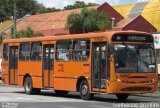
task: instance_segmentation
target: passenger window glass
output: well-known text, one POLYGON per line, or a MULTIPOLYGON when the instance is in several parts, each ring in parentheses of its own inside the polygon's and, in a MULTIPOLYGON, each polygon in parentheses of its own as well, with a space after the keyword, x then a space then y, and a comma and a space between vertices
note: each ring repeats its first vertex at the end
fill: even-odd
POLYGON ((42 56, 42 46, 41 42, 33 42, 31 45, 31 60, 41 60, 42 56))
POLYGON ((54 45, 44 45, 44 50, 43 48, 44 54, 44 70, 53 70, 54 64, 54 45))
POLYGON ((20 46, 20 60, 29 60, 30 52, 30 43, 21 43, 20 46))
POLYGON ((57 44, 57 55, 56 56, 57 60, 62 61, 70 61, 71 59, 71 54, 72 44, 71 40, 67 40, 63 41, 58 41, 57 44))
POLYGON ((73 60, 76 61, 84 61, 88 60, 90 52, 90 41, 88 40, 74 40, 73 56, 73 60))
POLYGON ((8 60, 8 44, 4 44, 3 51, 3 58, 6 60, 8 60))
POLYGON ((11 46, 10 49, 10 53, 9 51, 10 56, 9 60, 10 58, 10 64, 9 62, 10 67, 9 65, 10 69, 17 69, 18 67, 18 47, 16 46, 11 46))

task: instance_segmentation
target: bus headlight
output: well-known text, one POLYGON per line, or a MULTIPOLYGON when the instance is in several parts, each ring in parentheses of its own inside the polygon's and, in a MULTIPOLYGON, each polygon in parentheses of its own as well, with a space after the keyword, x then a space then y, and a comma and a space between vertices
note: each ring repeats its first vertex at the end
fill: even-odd
POLYGON ((151 83, 154 82, 154 79, 147 81, 147 83, 151 83))

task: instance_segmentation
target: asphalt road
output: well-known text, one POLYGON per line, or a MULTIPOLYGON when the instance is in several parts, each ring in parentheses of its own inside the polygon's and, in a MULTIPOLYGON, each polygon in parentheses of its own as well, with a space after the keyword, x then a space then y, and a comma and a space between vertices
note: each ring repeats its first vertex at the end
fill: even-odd
POLYGON ((160 94, 156 93, 155 94, 135 95, 131 96, 125 101, 120 101, 113 95, 105 95, 107 94, 99 95, 95 95, 95 97, 93 100, 89 101, 85 101, 81 99, 78 93, 69 93, 69 94, 62 97, 55 96, 54 91, 50 91, 44 90, 38 95, 26 95, 24 92, 23 88, 19 88, 12 86, 5 87, 7 86, 0 86, 0 108, 119 108, 129 108, 133 107, 140 108, 138 107, 145 108, 160 108, 160 94))

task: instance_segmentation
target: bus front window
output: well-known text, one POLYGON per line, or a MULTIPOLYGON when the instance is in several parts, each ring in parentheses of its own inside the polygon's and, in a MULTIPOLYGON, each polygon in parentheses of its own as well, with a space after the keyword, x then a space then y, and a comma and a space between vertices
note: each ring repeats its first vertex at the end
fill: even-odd
POLYGON ((114 50, 115 62, 116 72, 134 72, 132 73, 141 72, 141 73, 148 72, 155 72, 155 64, 154 49, 153 45, 143 44, 115 44, 114 46, 114 50))

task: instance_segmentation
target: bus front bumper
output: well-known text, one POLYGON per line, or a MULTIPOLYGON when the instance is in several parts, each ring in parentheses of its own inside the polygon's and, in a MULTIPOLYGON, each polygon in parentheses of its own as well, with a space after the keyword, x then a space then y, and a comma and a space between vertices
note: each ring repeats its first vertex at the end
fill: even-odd
POLYGON ((137 84, 133 84, 123 83, 119 81, 113 81, 111 82, 107 82, 107 93, 112 94, 139 94, 152 93, 157 92, 157 83, 149 83, 137 84))

